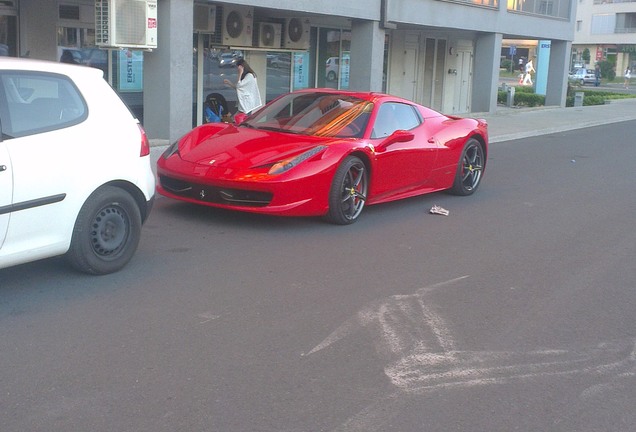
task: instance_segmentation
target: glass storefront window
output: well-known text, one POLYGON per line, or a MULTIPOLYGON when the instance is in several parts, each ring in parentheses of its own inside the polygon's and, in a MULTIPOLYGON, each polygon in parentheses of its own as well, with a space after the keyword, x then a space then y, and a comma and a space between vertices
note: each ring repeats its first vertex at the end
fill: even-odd
POLYGON ((244 56, 243 51, 225 49, 214 45, 214 35, 202 34, 194 34, 193 41, 193 66, 192 81, 193 85, 192 104, 192 114, 193 126, 197 125, 199 121, 203 121, 204 102, 211 96, 225 100, 230 113, 236 112, 237 102, 236 90, 224 84, 226 79, 234 84, 238 79, 236 61, 244 56))
POLYGON ((0 56, 17 56, 17 18, 14 16, 0 15, 0 56))
POLYGON ((224 84, 226 79, 234 83, 237 79, 236 59, 246 56, 247 60, 256 55, 261 58, 257 72, 259 85, 265 97, 264 102, 268 102, 281 95, 295 90, 318 87, 325 87, 337 89, 348 89, 350 85, 351 30, 332 28, 311 28, 310 51, 289 51, 245 52, 218 47, 214 35, 194 33, 193 38, 193 95, 192 99, 193 113, 193 127, 204 120, 205 100, 211 95, 221 95, 226 102, 231 113, 237 111, 237 98, 235 89, 224 84), (265 76, 261 76, 265 65, 265 76))
POLYGON ((320 28, 318 38, 318 74, 316 82, 317 87, 321 87, 345 89, 349 89, 349 76, 351 31, 338 29, 320 28))
MULTIPOLYGON (((282 94, 289 92, 292 68, 292 52, 267 52, 266 57, 267 66, 266 89, 266 101, 268 102, 281 95, 282 94)), ((294 73, 295 75, 298 68, 296 61, 296 57, 294 55, 294 73)))
MULTIPOLYGON (((238 79, 236 61, 245 56, 250 64, 250 56, 256 54, 237 50, 231 50, 215 46, 214 35, 194 34, 193 41, 193 125, 196 126, 198 116, 200 121, 204 121, 202 113, 205 109, 205 100, 212 94, 216 99, 220 94, 226 102, 230 113, 235 113, 237 109, 237 99, 236 90, 223 82, 227 79, 234 84, 238 79), (197 109, 202 112, 197 114, 197 109)), ((311 62, 309 52, 273 51, 259 52, 258 56, 264 61, 256 71, 258 82, 261 92, 264 96, 264 102, 268 102, 283 94, 287 93, 292 89, 297 89, 313 87, 311 62)))
POLYGON ((143 122, 143 51, 123 49, 114 49, 110 50, 100 48, 95 45, 95 30, 87 28, 65 27, 57 27, 57 45, 59 61, 80 64, 100 69, 103 73, 106 80, 110 82, 112 86, 126 103, 139 120, 143 122), (108 60, 110 54, 112 61, 112 77, 108 73, 108 60))

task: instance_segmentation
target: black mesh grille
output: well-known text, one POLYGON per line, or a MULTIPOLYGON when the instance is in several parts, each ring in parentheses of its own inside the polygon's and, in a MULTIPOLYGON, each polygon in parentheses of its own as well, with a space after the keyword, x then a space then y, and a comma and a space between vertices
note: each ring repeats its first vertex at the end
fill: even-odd
POLYGON ((168 177, 161 175, 159 178, 161 186, 167 191, 175 195, 197 200, 197 201, 230 205, 250 207, 263 207, 268 205, 272 199, 272 194, 265 192, 236 189, 222 188, 206 185, 192 183, 168 177))

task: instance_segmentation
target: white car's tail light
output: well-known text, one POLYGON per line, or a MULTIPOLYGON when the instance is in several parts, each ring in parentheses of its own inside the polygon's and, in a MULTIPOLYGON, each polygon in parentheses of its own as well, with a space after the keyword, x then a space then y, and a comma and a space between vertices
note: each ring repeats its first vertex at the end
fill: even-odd
POLYGON ((143 128, 140 124, 138 124, 139 130, 140 128, 141 140, 140 157, 146 156, 150 154, 150 144, 147 136, 144 129, 143 128))

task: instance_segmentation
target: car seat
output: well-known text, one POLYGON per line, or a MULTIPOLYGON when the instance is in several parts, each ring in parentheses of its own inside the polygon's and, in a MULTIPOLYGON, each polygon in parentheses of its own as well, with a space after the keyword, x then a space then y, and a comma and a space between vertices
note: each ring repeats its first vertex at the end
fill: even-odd
POLYGON ((219 93, 211 93, 206 96, 204 103, 204 115, 203 122, 206 123, 217 122, 221 122, 224 115, 229 113, 228 106, 227 102, 224 96, 219 93))

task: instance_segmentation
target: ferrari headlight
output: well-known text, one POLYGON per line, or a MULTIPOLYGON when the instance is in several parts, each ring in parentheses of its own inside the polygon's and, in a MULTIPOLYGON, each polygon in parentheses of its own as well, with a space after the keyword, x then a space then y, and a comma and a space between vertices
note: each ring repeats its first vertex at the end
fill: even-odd
POLYGON ((283 173, 296 166, 302 162, 314 156, 325 149, 326 149, 326 146, 320 145, 309 150, 299 155, 286 159, 282 161, 278 162, 271 167, 268 174, 275 175, 283 173))

